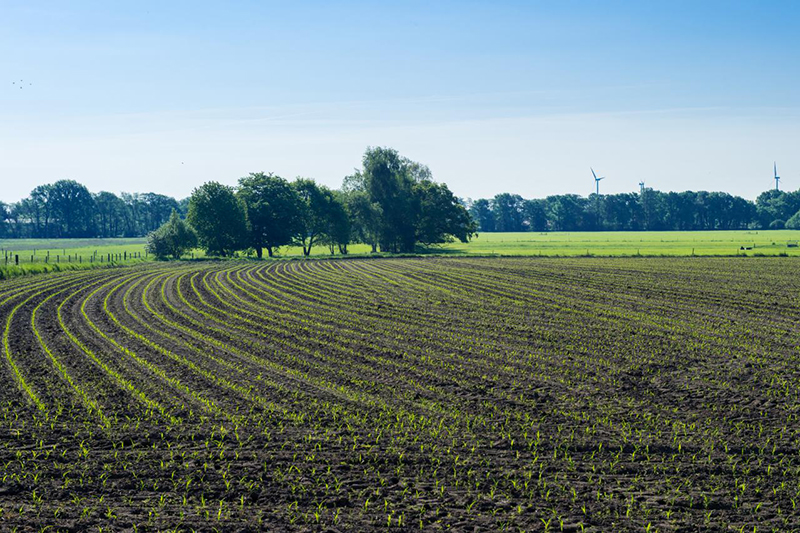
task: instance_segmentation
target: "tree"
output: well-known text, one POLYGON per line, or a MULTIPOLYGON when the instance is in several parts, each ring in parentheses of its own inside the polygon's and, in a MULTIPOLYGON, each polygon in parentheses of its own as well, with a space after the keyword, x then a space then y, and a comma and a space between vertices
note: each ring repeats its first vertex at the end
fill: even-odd
POLYGON ((766 228, 775 220, 781 220, 785 221, 795 214, 800 208, 800 191, 790 193, 773 189, 766 191, 759 195, 756 201, 756 205, 757 217, 761 227, 766 228))
POLYGON ((112 193, 104 191, 94 195, 96 210, 95 221, 96 235, 99 237, 117 237, 124 234, 124 227, 123 223, 125 216, 126 206, 122 199, 112 193))
POLYGON ((149 234, 146 248, 148 252, 154 254, 157 258, 162 259, 170 256, 177 260, 184 254, 197 246, 197 236, 192 228, 181 219, 176 210, 173 210, 168 221, 154 231, 149 234))
POLYGON ((371 253, 377 252, 379 236, 378 230, 381 213, 378 205, 370 201, 369 196, 365 190, 361 189, 347 189, 343 187, 340 198, 344 202, 349 219, 350 233, 350 241, 362 243, 371 245, 371 253))
POLYGON ((227 256, 232 255, 234 251, 242 248, 246 241, 246 220, 245 209, 241 201, 235 194, 233 188, 211 181, 193 190, 189 204, 187 219, 197 234, 199 244, 204 247, 209 255, 227 256))
POLYGON ((552 229, 558 231, 577 231, 585 227, 585 220, 588 215, 589 200, 574 194, 569 194, 565 195, 551 196, 546 198, 548 209, 548 220, 550 221, 552 229))
POLYGON ((141 214, 140 224, 144 232, 152 231, 162 225, 171 215, 171 211, 180 209, 178 202, 173 198, 163 195, 151 192, 138 195, 138 200, 141 204, 140 214, 141 214))
POLYGON ((488 232, 492 232, 496 231, 495 216, 489 200, 485 199, 479 199, 472 203, 469 210, 472 217, 477 223, 479 231, 488 232))
POLYGON ((541 232, 547 230, 547 215, 546 211, 547 205, 545 200, 541 199, 536 199, 532 200, 524 200, 522 205, 523 223, 526 227, 528 231, 534 231, 541 232))
POLYGON ((53 227, 53 236, 70 238, 91 236, 94 234, 93 219, 96 206, 93 197, 86 187, 73 180, 59 180, 50 186, 48 196, 48 204, 51 208, 53 227))
POLYGON ((769 225, 769 229, 784 229, 785 227, 785 223, 782 219, 777 219, 772 221, 769 225))
POLYGON ((800 229, 800 211, 797 212, 785 222, 785 228, 790 229, 800 229))
POLYGON ((320 186, 310 179, 299 178, 292 185, 300 199, 300 223, 294 241, 297 245, 302 246, 304 256, 310 255, 312 249, 319 239, 326 235, 329 227, 329 221, 330 205, 332 201, 332 192, 325 187, 320 186))
POLYGON ((22 216, 33 226, 32 236, 40 238, 46 238, 50 237, 50 225, 52 213, 52 208, 51 195, 52 185, 46 184, 34 188, 28 198, 23 200, 20 207, 22 216))
POLYGON ((414 190, 419 199, 420 208, 418 221, 416 223, 416 241, 427 245, 439 243, 452 242, 455 238, 466 244, 477 230, 477 226, 470 216, 466 208, 462 205, 445 184, 439 184, 427 179, 424 179, 414 185, 414 190))
POLYGON ((519 195, 506 193, 502 193, 495 196, 491 202, 492 210, 495 220, 495 230, 501 232, 519 232, 524 230, 523 223, 523 198, 519 195))
POLYGON ((239 180, 238 194, 246 207, 248 239, 249 245, 255 249, 258 257, 262 258, 262 248, 266 248, 269 256, 273 256, 274 249, 291 243, 294 236, 301 231, 302 222, 300 218, 302 209, 301 199, 296 189, 281 177, 262 173, 251 173, 248 177, 244 177, 239 180))
POLYGON ((347 247, 350 242, 352 228, 350 215, 347 209, 345 194, 337 191, 329 191, 331 193, 327 216, 327 228, 325 234, 324 239, 330 250, 331 255, 333 255, 336 247, 342 255, 348 253, 347 247))
POLYGON ((397 151, 389 148, 369 147, 363 158, 364 187, 371 203, 376 204, 378 209, 376 233, 382 251, 399 252, 413 252, 416 234, 415 223, 419 213, 419 204, 413 190, 414 178, 427 173, 422 167, 400 156, 397 151))
POLYGON ((467 240, 477 231, 468 211, 446 186, 433 182, 429 167, 400 156, 396 149, 378 148, 367 148, 363 160, 363 171, 347 178, 344 183, 348 190, 363 190, 366 194, 368 202, 360 201, 360 207, 371 206, 361 211, 372 224, 371 232, 376 238, 382 251, 395 252, 413 252, 417 242, 428 244, 446 242, 455 238, 467 240))

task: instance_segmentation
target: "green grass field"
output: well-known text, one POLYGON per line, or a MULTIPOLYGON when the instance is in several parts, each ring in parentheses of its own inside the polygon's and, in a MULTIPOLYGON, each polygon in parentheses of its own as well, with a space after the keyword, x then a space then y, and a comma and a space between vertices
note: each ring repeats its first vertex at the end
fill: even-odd
POLYGON ((0 279, 21 275, 57 271, 87 269, 123 264, 131 264, 147 260, 145 252, 145 238, 120 238, 118 239, 12 239, 0 240, 0 279))
MULTIPOLYGON (((800 247, 795 246, 800 240, 800 230, 743 230, 739 231, 623 232, 482 233, 466 244, 458 242, 426 248, 420 253, 459 255, 610 256, 691 256, 774 255, 787 254, 793 256, 800 255, 800 247)), ((125 239, 14 239, 0 240, 0 278, 28 273, 104 266, 108 264, 108 255, 112 255, 112 264, 130 263, 150 259, 145 256, 145 238, 125 239), (14 255, 19 255, 19 267, 14 265, 14 255)), ((302 257, 302 250, 298 247, 283 247, 275 256, 279 258, 302 257)), ((371 247, 361 244, 349 245, 350 255, 368 255, 371 247)), ((315 246, 312 256, 325 256, 331 254, 326 246, 315 246)), ((200 249, 193 252, 196 258, 205 256, 200 249)))
MULTIPOLYGON (((800 240, 800 230, 743 230, 739 231, 608 232, 492 233, 482 233, 466 244, 458 242, 427 248, 427 253, 482 255, 509 255, 576 256, 583 255, 608 256, 632 256, 639 255, 662 256, 685 256, 698 255, 707 256, 800 254, 800 247, 789 247, 800 240)), ((356 244, 349 247, 350 254, 369 254, 369 246, 356 244)), ((302 255, 301 248, 286 247, 281 249, 281 256, 302 255)), ((313 249, 313 255, 329 255, 328 248, 320 246, 313 249)))
POLYGON ((701 255, 705 256, 724 255, 777 255, 781 254, 800 255, 800 247, 789 247, 789 243, 796 244, 800 239, 800 230, 743 230, 739 231, 637 232, 590 232, 514 233, 483 233, 467 244, 453 243, 443 247, 444 251, 452 253, 518 255, 573 256, 577 255, 620 256, 649 255, 680 256, 701 255))

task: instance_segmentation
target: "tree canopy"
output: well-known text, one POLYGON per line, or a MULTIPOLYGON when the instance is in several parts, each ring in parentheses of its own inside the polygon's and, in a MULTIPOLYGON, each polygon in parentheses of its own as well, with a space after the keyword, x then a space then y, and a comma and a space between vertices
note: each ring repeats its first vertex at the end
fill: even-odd
POLYGON ((298 245, 307 256, 315 246, 325 245, 331 253, 347 254, 349 243, 367 243, 373 251, 402 253, 455 240, 468 241, 476 232, 700 230, 800 228, 800 191, 767 190, 752 201, 723 192, 694 191, 664 192, 644 187, 638 192, 603 195, 564 194, 529 199, 508 191, 491 197, 462 201, 445 184, 436 182, 430 169, 388 147, 367 147, 360 167, 344 178, 340 190, 332 190, 310 179, 298 178, 292 182, 270 173, 259 172, 240 178, 235 188, 211 181, 195 189, 190 197, 180 201, 158 193, 115 193, 104 191, 94 194, 73 179, 36 186, 26 198, 11 204, 0 203, 0 237, 9 238, 131 237, 147 235, 163 245, 168 220, 171 228, 182 215, 195 230, 199 244, 211 255, 227 256, 243 249, 260 257, 264 248, 271 257, 281 246, 298 245))
POLYGON ((146 246, 146 250, 160 259, 170 257, 177 259, 197 246, 197 236, 193 229, 184 221, 180 218, 176 210, 173 210, 171 214, 170 219, 156 230, 148 235, 148 240, 146 246))
POLYGON ((193 190, 189 203, 187 219, 197 233, 199 243, 209 255, 228 256, 243 248, 247 240, 247 234, 245 208, 241 200, 237 197, 233 188, 211 181, 193 190))
POLYGON ((294 238, 302 229, 302 202, 297 190, 281 177, 260 172, 239 179, 238 194, 246 208, 248 244, 255 249, 258 257, 262 258, 262 249, 266 247, 269 257, 273 256, 273 251, 279 247, 291 244, 294 238))
POLYGON ((373 207, 363 219, 371 225, 370 232, 374 234, 382 251, 397 252, 413 252, 417 243, 428 244, 442 243, 457 238, 466 242, 474 233, 475 227, 468 212, 444 184, 437 184, 432 179, 430 170, 425 166, 403 157, 394 149, 378 147, 367 149, 363 159, 363 169, 360 173, 361 179, 353 176, 350 181, 353 192, 363 191, 373 207))

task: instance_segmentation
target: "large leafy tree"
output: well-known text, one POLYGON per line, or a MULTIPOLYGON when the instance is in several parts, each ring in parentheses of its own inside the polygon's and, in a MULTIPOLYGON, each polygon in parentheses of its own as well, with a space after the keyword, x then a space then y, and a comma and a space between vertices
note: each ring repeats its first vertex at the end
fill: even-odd
POLYGON ((212 181, 204 184, 193 191, 190 198, 187 219, 196 232, 199 244, 204 247, 209 255, 227 256, 232 255, 234 251, 242 248, 246 241, 246 222, 245 209, 241 201, 235 194, 233 188, 212 181))
POLYGON ((299 178, 291 184, 300 198, 300 223, 293 242, 302 247, 304 256, 310 255, 313 246, 326 237, 329 227, 331 205, 334 200, 332 192, 324 186, 320 186, 310 179, 299 178))
POLYGON ((416 233, 416 223, 419 212, 418 198, 414 193, 414 170, 417 175, 424 173, 419 166, 400 156, 397 151, 389 148, 376 147, 367 149, 363 159, 364 186, 371 202, 378 206, 380 214, 377 221, 377 232, 381 250, 392 252, 410 252, 414 249, 416 233))
POLYGON ((59 180, 51 185, 48 192, 48 203, 53 224, 53 236, 70 238, 79 237, 85 237, 94 235, 94 224, 95 202, 93 197, 85 186, 73 180, 59 180))
POLYGON ((436 183, 428 179, 424 179, 414 185, 415 194, 419 197, 419 217, 416 223, 416 240, 426 245, 449 242, 457 239, 466 244, 477 230, 477 226, 470 216, 466 208, 462 205, 445 184, 436 183))
POLYGON ((249 245, 255 249, 258 257, 262 258, 262 249, 266 248, 270 258, 276 248, 289 244, 302 228, 301 214, 303 210, 302 201, 297 189, 282 178, 271 174, 253 173, 240 179, 238 193, 245 206, 247 215, 247 231, 249 245))
MULTIPOLYGON (((400 156, 396 150, 378 147, 367 149, 363 159, 363 170, 360 174, 363 184, 362 189, 373 207, 370 212, 374 221, 373 230, 382 251, 397 252, 413 252, 417 242, 428 244, 448 241, 453 238, 469 239, 476 229, 468 212, 445 185, 435 183, 432 179, 430 170, 425 166, 400 156)), ((350 184, 359 182, 355 177, 350 177, 350 184)))

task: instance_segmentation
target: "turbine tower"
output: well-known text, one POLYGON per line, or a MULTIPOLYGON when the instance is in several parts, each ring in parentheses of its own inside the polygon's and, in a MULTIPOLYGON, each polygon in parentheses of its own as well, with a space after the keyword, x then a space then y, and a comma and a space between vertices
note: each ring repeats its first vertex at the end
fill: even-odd
POLYGON ((593 175, 595 181, 596 187, 596 193, 599 197, 599 182, 604 179, 606 178, 604 177, 600 177, 598 178, 595 172, 591 166, 590 169, 593 175))
POLYGON ((776 191, 779 190, 779 184, 780 178, 777 173, 776 161, 775 163, 774 161, 774 171, 775 189, 776 191))
POLYGON ((643 195, 645 188, 645 183, 643 180, 639 182, 640 190, 640 195, 643 195))

